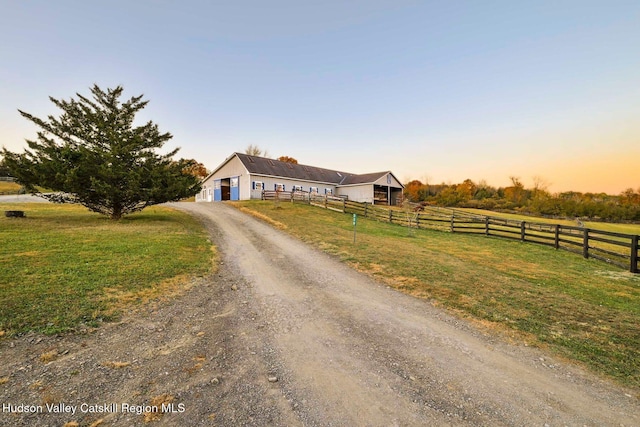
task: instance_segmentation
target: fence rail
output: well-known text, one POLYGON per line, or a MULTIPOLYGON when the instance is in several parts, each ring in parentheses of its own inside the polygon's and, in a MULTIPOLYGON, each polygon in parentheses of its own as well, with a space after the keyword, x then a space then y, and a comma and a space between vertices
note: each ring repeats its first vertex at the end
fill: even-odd
POLYGON ((469 232, 519 240, 551 246, 557 249, 562 249, 581 254, 586 258, 593 258, 626 268, 633 272, 638 273, 637 253, 638 249, 637 241, 639 236, 579 227, 502 219, 487 216, 483 220, 463 218, 457 218, 453 213, 451 232, 469 232))
POLYGON ((269 200, 276 199, 308 204, 344 213, 357 214, 376 220, 411 227, 498 237, 540 244, 582 255, 585 258, 594 258, 627 269, 633 273, 639 273, 639 244, 640 236, 566 225, 514 220, 474 214, 453 209, 425 206, 421 212, 385 208, 368 203, 357 202, 338 197, 304 192, 265 192, 262 199, 269 200))

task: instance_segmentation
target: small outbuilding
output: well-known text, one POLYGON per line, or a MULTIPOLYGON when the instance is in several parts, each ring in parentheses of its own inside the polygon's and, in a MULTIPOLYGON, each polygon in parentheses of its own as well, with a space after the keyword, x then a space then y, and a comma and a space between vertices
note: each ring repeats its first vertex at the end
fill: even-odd
POLYGON ((391 171, 363 174, 356 174, 326 169, 313 166, 297 164, 240 153, 235 153, 230 156, 202 181, 202 190, 196 197, 196 202, 208 202, 232 200, 262 199, 264 191, 276 191, 287 192, 298 191, 321 195, 331 195, 355 201, 389 205, 395 205, 401 202, 404 187, 391 171))

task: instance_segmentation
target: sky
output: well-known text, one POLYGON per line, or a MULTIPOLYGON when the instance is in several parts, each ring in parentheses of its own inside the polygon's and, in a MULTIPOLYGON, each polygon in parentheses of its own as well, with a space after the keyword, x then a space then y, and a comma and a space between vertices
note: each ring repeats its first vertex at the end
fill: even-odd
POLYGON ((212 170, 234 152, 243 152, 250 143, 268 151, 271 157, 290 156, 305 164, 354 173, 392 171, 402 182, 456 183, 469 179, 506 187, 513 175, 531 187, 535 176, 548 184, 551 192, 570 191, 619 193, 627 188, 640 189, 640 2, 611 0, 466 1, 344 0, 124 1, 0 0, 0 146, 22 153, 26 139, 35 139, 37 128, 18 113, 18 108, 38 117, 61 114, 48 98, 69 99, 79 93, 87 96, 95 83, 104 89, 123 85, 126 98, 143 94, 149 103, 139 116, 140 122, 152 120, 175 137, 164 148, 182 147, 177 156, 196 159, 212 170))

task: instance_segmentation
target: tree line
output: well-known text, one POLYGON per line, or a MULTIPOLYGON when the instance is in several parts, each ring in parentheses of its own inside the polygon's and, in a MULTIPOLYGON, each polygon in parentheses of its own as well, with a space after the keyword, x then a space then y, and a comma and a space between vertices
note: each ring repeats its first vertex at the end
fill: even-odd
POLYGON ((593 220, 612 221, 640 221, 640 189, 629 188, 618 195, 611 195, 604 193, 585 193, 573 191, 550 193, 544 180, 536 177, 531 188, 527 188, 518 177, 510 177, 511 185, 506 187, 493 187, 483 180, 476 183, 469 178, 458 184, 428 184, 415 179, 405 185, 404 195, 408 200, 428 205, 485 209, 500 211, 511 211, 548 217, 588 218, 593 220))

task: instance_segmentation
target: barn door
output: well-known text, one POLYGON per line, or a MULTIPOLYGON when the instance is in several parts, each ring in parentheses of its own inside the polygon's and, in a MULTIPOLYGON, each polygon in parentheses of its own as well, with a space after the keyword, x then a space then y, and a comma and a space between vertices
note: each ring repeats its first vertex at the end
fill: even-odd
POLYGON ((214 183, 214 201, 220 201, 222 200, 221 181, 222 180, 215 180, 214 183))
POLYGON ((239 200, 239 177, 233 177, 230 179, 230 183, 231 191, 230 200, 239 200))

